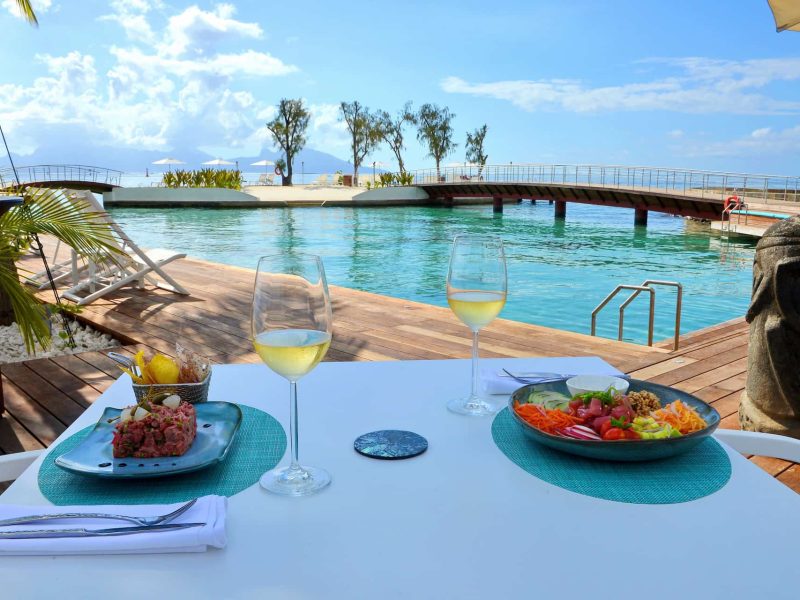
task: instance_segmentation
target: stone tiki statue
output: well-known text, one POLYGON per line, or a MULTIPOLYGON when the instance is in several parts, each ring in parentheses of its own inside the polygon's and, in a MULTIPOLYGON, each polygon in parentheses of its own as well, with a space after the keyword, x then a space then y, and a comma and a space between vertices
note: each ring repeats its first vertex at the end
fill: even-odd
POLYGON ((742 429, 782 434, 800 438, 800 217, 793 217, 772 225, 757 244, 754 265, 753 294, 745 319, 750 324, 746 389, 740 400, 739 418, 742 429))

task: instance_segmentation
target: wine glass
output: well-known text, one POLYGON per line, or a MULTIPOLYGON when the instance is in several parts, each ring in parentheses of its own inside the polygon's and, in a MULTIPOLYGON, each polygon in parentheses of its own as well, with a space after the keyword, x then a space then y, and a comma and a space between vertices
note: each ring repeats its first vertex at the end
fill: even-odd
POLYGON ((311 255, 293 255, 289 266, 279 266, 287 260, 285 255, 260 257, 258 265, 253 295, 251 326, 255 350, 270 369, 287 379, 289 383, 290 413, 290 444, 291 462, 288 467, 272 469, 260 478, 261 486, 274 493, 292 496, 302 496, 315 493, 329 484, 332 478, 324 469, 302 466, 298 462, 298 424, 297 381, 313 369, 326 354, 332 340, 332 309, 323 264, 319 257, 311 255))
POLYGON ((482 416, 494 414, 500 407, 482 398, 478 392, 478 338, 479 330, 491 322, 500 312, 505 304, 507 292, 507 277, 504 250, 502 240, 495 236, 483 236, 464 234, 455 237, 453 245, 447 281, 447 297, 450 308, 461 321, 470 328, 473 334, 472 357, 472 375, 471 392, 468 397, 450 400, 447 404, 448 409, 456 413, 474 416, 482 416))

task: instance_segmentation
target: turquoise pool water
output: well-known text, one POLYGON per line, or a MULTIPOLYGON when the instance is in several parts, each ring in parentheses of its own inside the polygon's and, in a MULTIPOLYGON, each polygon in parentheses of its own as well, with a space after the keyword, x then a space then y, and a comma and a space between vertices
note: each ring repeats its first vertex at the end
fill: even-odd
MULTIPOLYGON (((566 222, 554 222, 552 205, 541 201, 535 206, 529 203, 506 205, 504 215, 494 215, 490 206, 447 208, 396 207, 392 208, 212 209, 113 209, 109 210, 136 242, 145 247, 167 247, 215 262, 254 268, 258 256, 269 253, 315 253, 322 256, 330 283, 446 307, 444 288, 451 242, 457 233, 491 233, 501 236, 506 244, 510 296, 501 317, 588 334, 592 309, 619 283, 639 284, 646 279, 675 280, 684 285, 683 333, 743 315, 749 301, 754 242, 751 238, 722 238, 705 224, 650 212, 648 228, 633 226, 633 210, 569 204, 566 222)), ((673 336, 675 292, 665 287, 657 292, 656 340, 673 336)), ((644 294, 626 310, 626 340, 646 341, 648 303, 644 294)), ((616 338, 617 301, 601 312, 597 330, 603 336, 616 338)))

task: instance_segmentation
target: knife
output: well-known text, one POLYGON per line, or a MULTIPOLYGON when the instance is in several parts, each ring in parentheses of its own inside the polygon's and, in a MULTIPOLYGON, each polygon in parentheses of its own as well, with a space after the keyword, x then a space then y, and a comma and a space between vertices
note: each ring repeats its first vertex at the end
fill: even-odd
POLYGON ((172 523, 159 525, 125 527, 98 529, 72 528, 74 529, 26 530, 0 531, 0 539, 28 539, 51 538, 93 537, 117 536, 148 532, 176 530, 203 526, 207 523, 172 523))

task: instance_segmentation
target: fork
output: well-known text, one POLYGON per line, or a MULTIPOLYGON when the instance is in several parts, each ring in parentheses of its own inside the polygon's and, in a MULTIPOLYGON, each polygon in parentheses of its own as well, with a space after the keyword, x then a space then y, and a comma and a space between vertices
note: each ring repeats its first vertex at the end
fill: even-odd
POLYGON ((502 371, 517 382, 524 384, 529 384, 534 383, 539 384, 556 382, 572 378, 575 375, 571 374, 542 373, 540 377, 528 377, 526 378, 515 375, 503 367, 502 371))
POLYGON ((107 355, 108 357, 121 366, 128 369, 132 373, 137 376, 141 377, 141 372, 138 365, 136 364, 134 360, 127 356, 116 352, 108 352, 107 355))
POLYGON ((141 517, 111 514, 101 513, 68 513, 26 516, 2 520, 0 520, 0 526, 8 526, 40 522, 52 520, 69 519, 105 519, 127 521, 143 527, 148 527, 165 524, 173 520, 184 513, 196 503, 198 499, 193 499, 174 511, 164 515, 149 517, 141 517))

